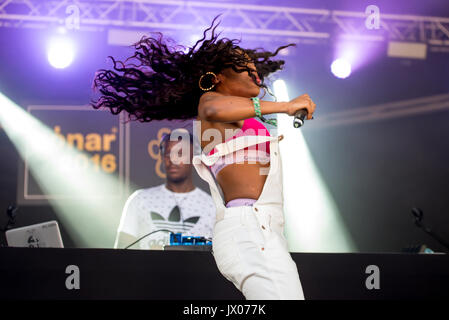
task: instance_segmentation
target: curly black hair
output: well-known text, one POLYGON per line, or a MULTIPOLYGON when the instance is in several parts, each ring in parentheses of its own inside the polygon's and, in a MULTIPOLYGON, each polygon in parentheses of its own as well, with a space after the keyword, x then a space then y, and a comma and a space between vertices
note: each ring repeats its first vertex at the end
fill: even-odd
MULTIPOLYGON (((217 26, 215 22, 219 16, 216 16, 211 25, 203 33, 203 37, 190 48, 178 45, 170 45, 171 40, 163 41, 162 33, 156 32, 159 36, 155 38, 144 36, 136 43, 131 46, 136 50, 134 54, 123 62, 117 61, 110 56, 114 66, 114 70, 101 69, 97 71, 93 83, 93 88, 97 90, 102 94, 97 101, 91 100, 91 106, 96 109, 103 108, 109 108, 112 113, 116 115, 123 111, 127 111, 129 120, 137 120, 141 122, 149 122, 153 120, 182 120, 194 118, 198 115, 198 106, 200 97, 204 92, 199 87, 198 82, 201 76, 210 71, 216 74, 227 68, 231 68, 237 72, 247 72, 257 85, 269 91, 263 79, 270 74, 281 69, 285 62, 281 60, 271 60, 280 50, 296 44, 291 44, 279 47, 274 53, 259 48, 255 49, 244 49, 237 45, 241 40, 224 38, 218 40, 219 34, 215 33, 217 26), (248 62, 253 62, 256 67, 261 83, 257 84, 256 78, 251 69, 246 66, 248 62), (206 40, 206 33, 212 29, 210 38, 206 40), (127 63, 134 58, 140 64, 127 63)), ((209 87, 211 83, 211 77, 204 77, 202 87, 209 87)))

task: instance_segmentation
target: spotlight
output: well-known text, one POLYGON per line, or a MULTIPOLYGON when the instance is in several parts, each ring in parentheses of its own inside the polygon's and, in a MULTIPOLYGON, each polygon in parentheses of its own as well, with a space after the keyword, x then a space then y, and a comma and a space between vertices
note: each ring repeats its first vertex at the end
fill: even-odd
POLYGON ((331 70, 335 77, 343 79, 348 77, 351 73, 351 65, 347 60, 339 58, 339 59, 334 60, 332 64, 331 65, 331 70))
POLYGON ((61 38, 55 38, 51 40, 48 46, 47 54, 48 60, 51 65, 56 68, 61 69, 68 67, 72 63, 74 56, 74 48, 73 44, 69 39, 60 37, 61 38))

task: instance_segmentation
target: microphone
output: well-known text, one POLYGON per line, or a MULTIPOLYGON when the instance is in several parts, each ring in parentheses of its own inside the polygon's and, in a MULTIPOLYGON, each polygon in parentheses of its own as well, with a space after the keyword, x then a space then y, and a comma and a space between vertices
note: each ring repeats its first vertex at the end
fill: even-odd
POLYGON ((295 113, 293 123, 294 128, 298 128, 302 126, 304 123, 304 121, 308 114, 307 109, 300 109, 295 113))

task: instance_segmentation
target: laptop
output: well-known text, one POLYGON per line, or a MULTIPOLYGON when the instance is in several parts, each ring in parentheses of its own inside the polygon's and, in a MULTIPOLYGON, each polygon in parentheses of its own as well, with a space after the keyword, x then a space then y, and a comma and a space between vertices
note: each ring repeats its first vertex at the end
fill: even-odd
POLYGON ((46 222, 32 225, 13 229, 6 231, 6 239, 9 247, 20 247, 39 248, 48 247, 59 248, 63 248, 63 244, 59 228, 57 221, 54 220, 46 222))

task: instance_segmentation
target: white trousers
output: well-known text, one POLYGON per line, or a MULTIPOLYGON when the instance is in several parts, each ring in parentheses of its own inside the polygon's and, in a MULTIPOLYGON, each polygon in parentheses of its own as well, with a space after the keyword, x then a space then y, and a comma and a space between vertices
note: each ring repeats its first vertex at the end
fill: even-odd
POLYGON ((282 169, 278 143, 280 137, 262 136, 243 136, 215 146, 219 152, 207 157, 203 152, 200 156, 194 156, 193 163, 200 177, 209 183, 211 194, 217 209, 217 215, 212 243, 214 259, 221 274, 236 286, 248 300, 301 300, 305 299, 296 264, 291 257, 283 232, 284 228, 282 178, 282 169), (258 200, 250 206, 226 207, 222 195, 221 189, 204 163, 209 166, 215 162, 219 157, 247 147, 266 142, 270 141, 270 169, 261 194, 258 200))
POLYGON ((213 253, 218 268, 224 277, 233 283, 243 294, 247 300, 262 300, 266 299, 273 300, 303 300, 304 296, 296 265, 288 252, 287 243, 283 235, 274 231, 270 222, 271 218, 269 213, 254 213, 252 206, 228 207, 224 218, 216 222, 214 229, 213 246, 213 253))

